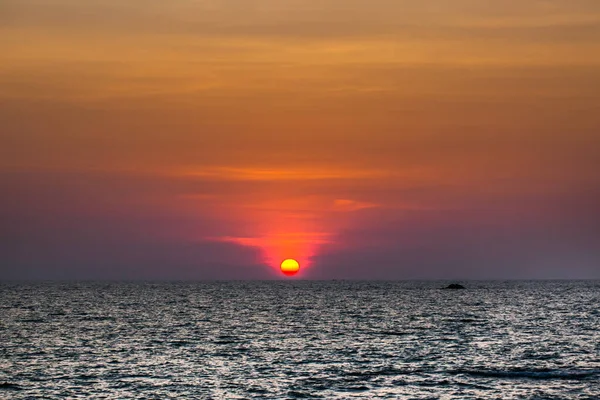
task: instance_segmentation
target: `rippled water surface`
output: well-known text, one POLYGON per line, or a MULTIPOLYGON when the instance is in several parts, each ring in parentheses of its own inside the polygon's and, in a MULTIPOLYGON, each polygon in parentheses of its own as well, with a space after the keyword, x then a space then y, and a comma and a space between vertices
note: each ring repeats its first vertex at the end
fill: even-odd
POLYGON ((98 397, 123 398, 327 398, 467 399, 471 398, 600 399, 600 282, 469 282, 466 290, 440 290, 448 282, 333 282, 285 282, 0 284, 0 398, 79 398, 98 397))

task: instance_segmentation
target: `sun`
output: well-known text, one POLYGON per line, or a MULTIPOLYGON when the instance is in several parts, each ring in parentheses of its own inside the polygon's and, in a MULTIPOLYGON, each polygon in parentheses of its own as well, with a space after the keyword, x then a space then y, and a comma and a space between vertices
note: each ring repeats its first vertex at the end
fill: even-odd
POLYGON ((281 269, 282 273, 288 276, 292 276, 299 272, 300 267, 299 263, 296 260, 292 259, 285 259, 281 264, 281 269))

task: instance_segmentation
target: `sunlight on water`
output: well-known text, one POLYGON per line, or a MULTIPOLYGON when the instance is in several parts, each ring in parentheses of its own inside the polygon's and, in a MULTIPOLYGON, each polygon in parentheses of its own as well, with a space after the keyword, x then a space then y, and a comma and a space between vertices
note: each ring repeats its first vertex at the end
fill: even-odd
POLYGON ((451 399, 499 398, 506 399, 539 398, 593 399, 600 393, 600 316, 597 306, 600 296, 600 282, 472 282, 462 291, 440 290, 448 282, 296 282, 147 283, 9 284, 0 285, 1 326, 0 398, 50 398, 104 396, 119 398, 380 398, 451 399))

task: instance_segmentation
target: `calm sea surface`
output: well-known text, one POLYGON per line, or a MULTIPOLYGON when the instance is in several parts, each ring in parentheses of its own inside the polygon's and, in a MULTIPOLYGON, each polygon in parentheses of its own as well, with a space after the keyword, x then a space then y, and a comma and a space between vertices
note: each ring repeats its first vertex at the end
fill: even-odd
POLYGON ((448 282, 330 282, 119 283, 86 283, 0 284, 0 399, 45 398, 133 398, 280 399, 287 398, 514 399, 600 399, 600 282, 468 282, 466 290, 440 290, 448 282))

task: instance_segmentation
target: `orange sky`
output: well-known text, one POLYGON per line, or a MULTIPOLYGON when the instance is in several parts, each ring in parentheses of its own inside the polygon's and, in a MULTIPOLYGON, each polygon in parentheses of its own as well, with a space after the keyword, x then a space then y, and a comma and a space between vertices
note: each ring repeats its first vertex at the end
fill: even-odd
MULTIPOLYGON (((600 2, 593 0, 414 1, 402 0, 205 0, 147 1, 3 0, 0 6, 0 170, 8 195, 2 207, 11 222, 3 234, 28 249, 30 237, 44 236, 57 228, 37 220, 47 214, 66 215, 80 208, 82 222, 92 215, 148 218, 164 214, 168 222, 143 227, 143 236, 204 243, 220 242, 258 249, 248 260, 241 257, 231 263, 275 265, 280 258, 297 257, 305 267, 327 269, 327 263, 343 263, 333 256, 356 250, 369 262, 372 249, 394 261, 399 242, 436 248, 447 234, 445 223, 464 231, 464 220, 481 221, 480 210, 485 210, 485 232, 498 232, 506 221, 514 221, 509 232, 546 232, 548 224, 580 224, 565 209, 595 197, 599 183, 600 77, 600 2), (384 229, 385 221, 423 231, 414 235, 384 229), (443 222, 449 214, 459 222, 443 222)), ((598 254, 584 246, 596 242, 596 232, 570 233, 581 240, 560 255, 567 260, 571 253, 584 254, 593 266, 598 254)), ((576 217, 589 222, 598 216, 595 207, 576 217)), ((402 266, 396 261, 389 276, 402 277, 402 266)), ((507 246, 501 252, 523 254, 524 249, 507 246)), ((527 233, 527 239, 542 244, 546 239, 527 233)), ((526 265, 543 263, 528 253, 526 265)), ((9 258, 25 263, 19 249, 9 258)), ((198 265, 214 262, 200 259, 198 265)))

